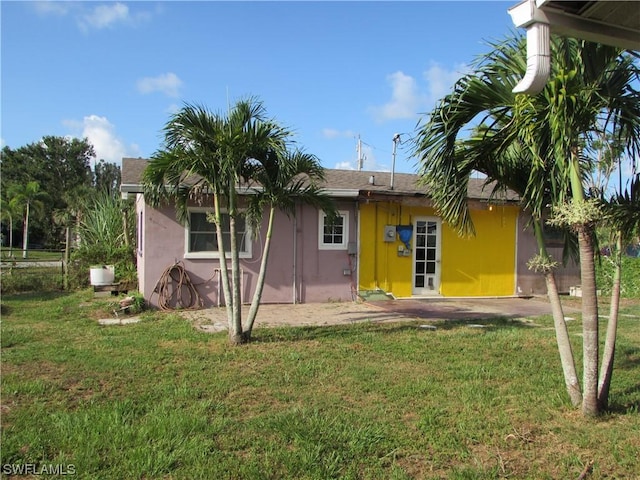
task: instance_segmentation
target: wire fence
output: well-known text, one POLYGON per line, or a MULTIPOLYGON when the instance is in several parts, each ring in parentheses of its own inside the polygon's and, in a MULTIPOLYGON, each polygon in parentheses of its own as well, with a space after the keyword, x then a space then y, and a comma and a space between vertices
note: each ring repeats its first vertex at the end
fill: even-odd
POLYGON ((15 248, 11 250, 3 248, 1 252, 0 269, 0 289, 2 293, 35 292, 62 290, 64 286, 64 250, 46 250, 42 249, 23 251, 15 248))

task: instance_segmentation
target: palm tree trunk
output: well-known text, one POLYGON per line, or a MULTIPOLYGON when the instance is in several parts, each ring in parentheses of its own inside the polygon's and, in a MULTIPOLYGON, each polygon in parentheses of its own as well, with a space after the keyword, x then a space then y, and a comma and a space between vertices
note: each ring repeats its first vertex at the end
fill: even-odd
POLYGON ((63 282, 63 287, 65 291, 69 290, 69 261, 71 238, 71 227, 67 224, 65 228, 65 247, 63 261, 63 275, 64 273, 63 282))
POLYGON ((261 263, 255 291, 253 297, 247 320, 247 328, 244 330, 248 340, 250 339, 253 326, 259 308, 265 281, 268 260, 273 228, 273 223, 275 215, 275 207, 272 205, 270 209, 265 242, 263 250, 261 263))
MULTIPOLYGON (((549 270, 544 273, 548 296, 553 316, 557 344, 564 376, 565 384, 571 402, 574 407, 579 406, 582 401, 582 397, 571 344, 557 286, 555 275, 553 270, 549 270)), ((540 255, 544 257, 548 256, 542 232, 541 219, 534 219, 534 231, 540 255)))
POLYGON ((616 244, 614 276, 613 281, 609 316, 600 375, 600 379, 598 389, 598 405, 599 411, 605 411, 608 407, 608 403, 609 391, 612 378, 617 328, 621 282, 622 238, 621 232, 619 231, 616 244))
MULTIPOLYGON (((584 415, 593 416, 598 414, 598 377, 599 343, 597 294, 596 286, 593 236, 594 232, 589 219, 582 219, 583 223, 576 225, 580 256, 582 300, 583 358, 583 396, 582 411, 584 415)), ((579 161, 579 151, 576 146, 571 153, 569 172, 570 177, 572 198, 575 205, 585 202, 585 198, 581 179, 579 161)))
POLYGON ((9 256, 13 258, 13 218, 14 217, 10 216, 9 223, 9 256))
POLYGON ((29 210, 30 205, 28 201, 26 204, 26 211, 24 219, 23 234, 23 251, 22 255, 23 259, 27 259, 28 241, 28 236, 29 214, 29 210))
POLYGON ((221 213, 218 193, 214 192, 213 196, 214 206, 214 213, 220 265, 220 273, 227 316, 229 332, 231 332, 233 319, 232 312, 232 301, 228 273, 221 223, 221 213))
POLYGON ((236 225, 237 207, 237 196, 235 190, 235 182, 233 182, 229 189, 229 212, 230 234, 230 243, 232 276, 232 313, 233 317, 232 324, 232 329, 230 332, 230 339, 231 343, 238 344, 245 343, 246 340, 243 335, 241 312, 241 293, 240 291, 241 283, 239 261, 239 253, 237 239, 237 229, 236 225))
POLYGON ((583 344, 583 365, 584 371, 583 382, 584 386, 582 410, 585 415, 595 415, 599 414, 598 405, 598 369, 599 347, 598 314, 596 285, 595 278, 594 245, 591 231, 586 225, 578 230, 578 238, 580 254, 581 272, 582 304, 583 344))

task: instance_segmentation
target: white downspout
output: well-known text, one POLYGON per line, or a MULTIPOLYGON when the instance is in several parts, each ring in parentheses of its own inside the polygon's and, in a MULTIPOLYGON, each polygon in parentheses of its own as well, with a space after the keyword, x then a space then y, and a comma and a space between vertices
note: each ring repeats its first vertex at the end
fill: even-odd
POLYGON ((516 27, 525 27, 527 31, 527 66, 525 75, 513 89, 513 93, 537 94, 545 87, 550 75, 550 34, 549 25, 545 16, 537 7, 535 0, 527 0, 508 11, 516 27))

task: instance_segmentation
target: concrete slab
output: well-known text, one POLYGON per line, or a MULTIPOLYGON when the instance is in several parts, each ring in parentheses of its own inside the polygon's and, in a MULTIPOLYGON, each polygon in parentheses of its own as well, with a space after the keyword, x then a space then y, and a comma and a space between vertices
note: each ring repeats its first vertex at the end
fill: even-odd
POLYGON ((116 318, 102 319, 98 320, 99 324, 104 326, 117 325, 125 325, 138 323, 142 320, 138 317, 130 317, 128 318, 116 318))

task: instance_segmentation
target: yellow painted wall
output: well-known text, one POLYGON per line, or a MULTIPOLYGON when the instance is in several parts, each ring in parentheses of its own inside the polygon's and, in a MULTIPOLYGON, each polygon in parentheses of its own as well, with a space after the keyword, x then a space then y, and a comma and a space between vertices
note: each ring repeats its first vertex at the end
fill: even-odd
MULTIPOLYGON (((440 293, 444 296, 506 296, 515 294, 515 262, 517 207, 494 206, 491 210, 473 210, 471 214, 476 230, 476 237, 462 238, 443 222, 441 237, 441 276, 440 293)), ((398 256, 398 247, 403 244, 397 239, 393 242, 383 242, 384 225, 414 224, 414 217, 436 216, 432 207, 404 206, 390 202, 371 202, 360 204, 360 290, 372 290, 379 288, 398 297, 410 297, 412 293, 412 256, 398 256)))

